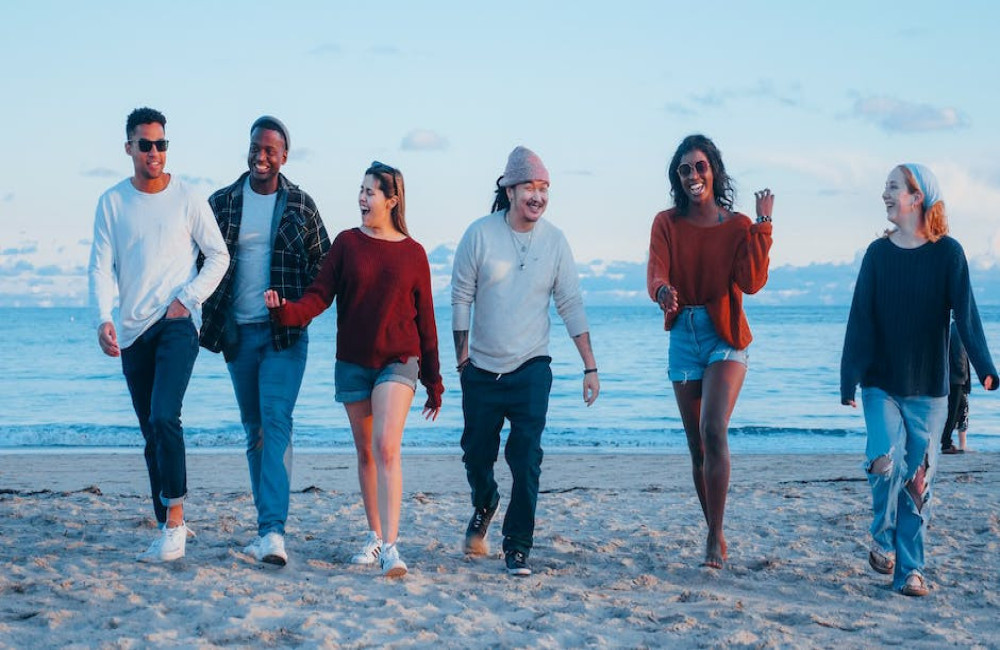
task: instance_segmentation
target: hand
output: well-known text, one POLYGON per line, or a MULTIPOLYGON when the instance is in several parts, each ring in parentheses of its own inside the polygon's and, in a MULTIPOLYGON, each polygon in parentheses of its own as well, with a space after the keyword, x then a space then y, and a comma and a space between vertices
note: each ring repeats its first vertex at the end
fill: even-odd
POLYGON ((120 354, 115 327, 112 322, 104 322, 98 328, 98 340, 100 348, 106 355, 119 358, 120 354))
POLYGON ((423 415, 427 420, 435 421, 440 411, 441 406, 435 407, 425 406, 423 410, 423 415))
POLYGON ((287 301, 283 298, 279 297, 276 291, 269 289, 264 292, 264 296, 265 304, 268 309, 275 309, 285 305, 287 301))
POLYGON ((774 196, 769 188, 765 188, 762 190, 755 192, 756 202, 756 213, 759 220, 762 217, 771 218, 773 213, 774 196))
POLYGON ((669 314, 677 310, 678 306, 677 293, 675 289, 669 285, 662 285, 657 292, 657 303, 664 312, 669 314))
POLYGON ((845 401, 842 401, 842 405, 849 406, 853 408, 857 408, 857 405, 855 400, 849 400, 845 401))
POLYGON ((990 375, 985 378, 983 384, 984 388, 988 391, 996 390, 998 387, 997 383, 997 379, 994 375, 990 375))
POLYGON ((166 313, 166 319, 180 319, 190 317, 190 311, 176 297, 170 304, 166 313))
POLYGON ((588 407, 592 405, 596 400, 600 391, 600 384, 597 372, 592 372, 584 375, 583 380, 583 399, 588 407))

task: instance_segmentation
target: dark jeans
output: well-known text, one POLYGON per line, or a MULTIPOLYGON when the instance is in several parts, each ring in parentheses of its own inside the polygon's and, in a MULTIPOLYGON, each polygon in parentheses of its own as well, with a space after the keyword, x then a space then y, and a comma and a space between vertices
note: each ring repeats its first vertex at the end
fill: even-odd
POLYGON ((166 521, 167 507, 181 503, 186 493, 186 475, 185 448, 181 423, 182 402, 198 352, 198 334, 190 318, 160 320, 143 333, 133 344, 122 350, 122 364, 134 407, 145 442, 145 458, 149 475, 153 505, 157 521, 161 523, 166 521))
POLYGON ((951 384, 948 396, 948 408, 947 417, 941 439, 941 450, 950 449, 953 445, 953 432, 958 424, 962 414, 963 408, 964 384, 951 384))
POLYGON ((519 550, 528 553, 532 547, 535 517, 543 452, 540 443, 545 424, 552 379, 549 357, 538 357, 527 362, 511 373, 498 375, 467 365, 461 374, 462 400, 465 423, 461 443, 474 508, 489 508, 499 500, 498 486, 494 477, 494 465, 498 457, 501 430, 505 418, 510 422, 510 431, 505 449, 505 456, 513 478, 512 492, 503 525, 503 551, 519 550))

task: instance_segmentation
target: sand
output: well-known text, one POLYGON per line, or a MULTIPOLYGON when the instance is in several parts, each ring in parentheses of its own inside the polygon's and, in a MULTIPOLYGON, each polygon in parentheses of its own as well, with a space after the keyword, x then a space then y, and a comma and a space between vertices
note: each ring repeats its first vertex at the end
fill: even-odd
MULTIPOLYGON (((404 453, 404 498, 399 547, 411 570, 403 580, 383 579, 375 569, 346 564, 365 534, 353 455, 297 454, 286 542, 291 559, 284 569, 255 563, 240 550, 256 533, 244 457, 238 452, 189 455, 188 520, 197 534, 182 561, 148 566, 133 560, 155 535, 141 454, 120 454, 0 454, 0 647, 147 647, 151 646, 452 647, 876 647, 1000 647, 1000 455, 983 452, 942 458, 928 543, 929 597, 909 598, 891 591, 889 578, 870 571, 866 559, 869 495, 858 456, 735 456, 727 517, 730 563, 722 572, 700 567, 705 529, 684 456, 547 454, 543 468, 532 576, 513 579, 503 571, 499 517, 489 532, 493 555, 478 560, 462 557, 460 544, 471 509, 459 456, 404 453)), ((497 466, 504 498, 508 492, 508 474, 502 462, 497 466)))

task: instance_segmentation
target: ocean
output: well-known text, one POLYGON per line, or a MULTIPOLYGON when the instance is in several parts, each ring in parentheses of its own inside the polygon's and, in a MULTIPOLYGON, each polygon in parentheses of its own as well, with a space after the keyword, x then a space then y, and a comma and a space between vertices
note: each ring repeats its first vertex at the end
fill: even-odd
MULTIPOLYGON (((0 308, 0 328, 4 342, 0 354, 0 453, 121 450, 143 445, 119 361, 101 354, 88 310, 81 308, 0 308)), ((750 349, 750 370, 730 424, 730 445, 733 453, 864 453, 864 422, 860 411, 839 405, 839 364, 848 306, 784 307, 754 305, 750 298, 747 311, 755 339, 750 349)), ((652 303, 648 306, 589 307, 588 316, 602 384, 599 400, 589 409, 582 402, 581 361, 560 320, 553 314, 551 345, 554 380, 543 447, 549 451, 650 453, 686 453, 685 438, 666 373, 667 339, 659 310, 652 303)), ((296 451, 354 452, 344 407, 334 402, 335 312, 331 309, 311 325, 309 359, 294 417, 296 451)), ((221 356, 201 350, 184 403, 183 422, 188 450, 194 453, 242 449, 244 437, 227 370, 221 356)), ((404 435, 404 449, 447 453, 458 452, 462 425, 461 400, 450 329, 450 307, 437 309, 445 392, 442 411, 436 422, 425 422, 420 413, 425 396, 420 386, 404 435)), ((986 392, 976 383, 970 398, 971 423, 968 446, 976 450, 1000 452, 1000 394, 986 392)), ((987 306, 981 310, 989 344, 996 358, 1000 355, 1000 306, 987 306)))

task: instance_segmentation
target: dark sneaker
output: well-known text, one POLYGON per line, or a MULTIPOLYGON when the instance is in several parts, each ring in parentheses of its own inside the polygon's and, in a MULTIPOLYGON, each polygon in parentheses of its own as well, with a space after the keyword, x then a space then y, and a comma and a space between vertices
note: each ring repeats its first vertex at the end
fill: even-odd
POLYGON ((508 551, 505 556, 505 562, 508 574, 521 577, 530 576, 532 572, 528 562, 527 556, 524 552, 515 550, 516 551, 508 551))
POLYGON ((489 525, 498 507, 499 501, 496 501, 491 508, 475 509, 467 528, 463 547, 463 551, 467 554, 474 555, 486 555, 489 551, 486 537, 489 525))

